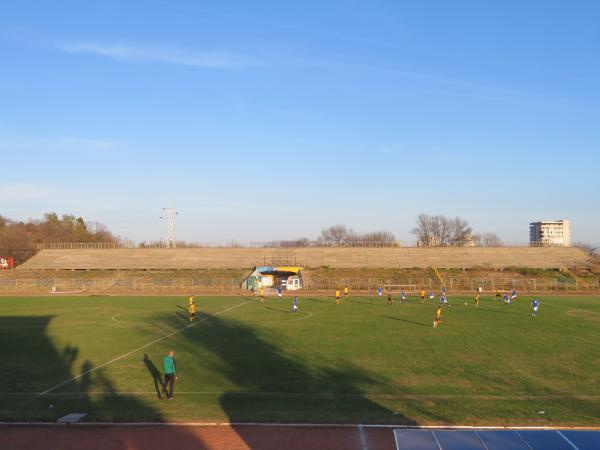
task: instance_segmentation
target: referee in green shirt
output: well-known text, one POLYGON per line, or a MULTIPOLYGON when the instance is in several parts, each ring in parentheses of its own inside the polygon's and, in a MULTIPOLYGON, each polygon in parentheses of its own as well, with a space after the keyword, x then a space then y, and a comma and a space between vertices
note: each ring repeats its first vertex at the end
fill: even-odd
POLYGON ((164 357, 163 362, 164 377, 163 390, 160 398, 162 398, 162 394, 166 393, 169 400, 173 400, 173 392, 175 381, 177 380, 176 367, 174 356, 175 352, 171 350, 168 355, 164 357), (167 393, 167 387, 169 388, 167 393))

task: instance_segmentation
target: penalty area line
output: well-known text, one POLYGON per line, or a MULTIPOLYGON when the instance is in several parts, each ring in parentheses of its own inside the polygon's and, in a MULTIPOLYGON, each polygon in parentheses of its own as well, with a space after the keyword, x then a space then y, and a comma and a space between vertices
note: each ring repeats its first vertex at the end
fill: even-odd
POLYGON ((249 303, 247 300, 246 302, 230 307, 185 326, 143 345, 110 360, 102 364, 85 371, 80 374, 49 388, 37 394, 41 396, 50 393, 55 390, 84 376, 97 370, 127 357, 135 353, 148 347, 195 326, 204 321, 232 310, 249 303))

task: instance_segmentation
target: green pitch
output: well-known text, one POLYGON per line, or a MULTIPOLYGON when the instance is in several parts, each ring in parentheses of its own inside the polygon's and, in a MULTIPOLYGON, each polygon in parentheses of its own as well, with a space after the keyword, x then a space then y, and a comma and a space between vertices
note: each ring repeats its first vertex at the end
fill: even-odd
POLYGON ((596 297, 543 297, 538 317, 531 318, 530 296, 521 296, 512 307, 485 295, 477 310, 472 299, 450 295, 440 328, 432 328, 435 305, 411 297, 408 304, 385 305, 385 300, 368 297, 354 297, 336 306, 333 299, 300 296, 300 310, 297 316, 290 315, 291 297, 287 296, 282 303, 270 297, 262 304, 252 297, 197 297, 198 315, 191 327, 187 321, 187 297, 0 297, 0 420, 52 420, 71 412, 86 412, 90 421, 244 421, 436 424, 598 425, 600 418, 600 302, 596 297), (163 357, 169 349, 175 350, 179 376, 173 401, 159 400, 155 391, 163 357))

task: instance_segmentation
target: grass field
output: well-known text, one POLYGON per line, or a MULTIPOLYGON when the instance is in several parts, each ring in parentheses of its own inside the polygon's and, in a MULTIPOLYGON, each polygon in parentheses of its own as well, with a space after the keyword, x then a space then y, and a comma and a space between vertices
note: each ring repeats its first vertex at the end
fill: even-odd
POLYGON ((600 419, 600 299, 594 297, 543 297, 538 318, 530 318, 530 297, 523 296, 512 307, 485 296, 477 310, 470 298, 451 296, 440 328, 432 328, 434 305, 411 298, 409 303, 389 307, 374 297, 355 297, 337 306, 331 298, 300 297, 300 313, 296 316, 289 315, 290 296, 281 303, 269 298, 262 304, 249 297, 197 297, 199 312, 196 322, 188 327, 184 297, 0 297, 0 343, 2 350, 0 420, 55 420, 68 412, 87 412, 89 421, 251 421, 357 423, 543 425, 598 425, 600 419), (175 349, 179 375, 174 401, 158 400, 155 388, 155 373, 162 370, 161 359, 169 349, 175 349))

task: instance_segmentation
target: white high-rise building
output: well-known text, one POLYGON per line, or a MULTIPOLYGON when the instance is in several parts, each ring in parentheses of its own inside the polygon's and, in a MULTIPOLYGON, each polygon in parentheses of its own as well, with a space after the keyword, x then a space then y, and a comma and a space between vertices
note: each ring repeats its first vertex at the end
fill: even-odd
POLYGON ((530 246, 571 246, 570 233, 570 220, 557 220, 555 221, 543 221, 533 222, 529 224, 530 230, 530 246))

